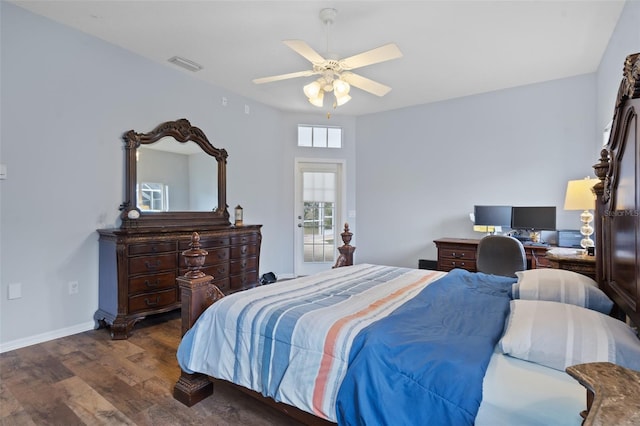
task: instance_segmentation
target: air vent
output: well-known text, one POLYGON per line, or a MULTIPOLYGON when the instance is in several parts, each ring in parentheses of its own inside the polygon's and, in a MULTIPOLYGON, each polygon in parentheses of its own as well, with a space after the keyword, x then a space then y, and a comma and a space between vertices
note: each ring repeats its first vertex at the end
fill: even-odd
POLYGON ((173 57, 168 60, 168 61, 176 65, 193 72, 196 72, 204 68, 200 65, 192 61, 176 56, 173 57))

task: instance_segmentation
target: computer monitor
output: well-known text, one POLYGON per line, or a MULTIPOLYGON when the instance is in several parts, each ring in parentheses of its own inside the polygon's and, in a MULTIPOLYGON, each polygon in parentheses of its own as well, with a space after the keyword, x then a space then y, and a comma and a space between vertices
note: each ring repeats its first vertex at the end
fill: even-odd
POLYGON ((474 224, 478 226, 492 226, 511 227, 511 220, 512 206, 492 205, 474 205, 474 215, 475 219, 474 224))
POLYGON ((512 207, 511 224, 511 229, 526 230, 533 232, 544 230, 556 230, 556 206, 536 206, 534 207, 512 207))

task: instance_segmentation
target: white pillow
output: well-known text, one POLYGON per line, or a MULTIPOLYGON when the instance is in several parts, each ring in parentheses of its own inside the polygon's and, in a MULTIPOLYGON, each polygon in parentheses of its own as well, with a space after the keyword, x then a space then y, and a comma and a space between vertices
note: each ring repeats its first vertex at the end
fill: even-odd
POLYGON ((611 362, 632 369, 640 371, 640 340, 629 326, 621 321, 598 312, 573 305, 546 301, 512 300, 510 313, 505 328, 505 332, 499 343, 502 352, 513 357, 533 362, 562 371, 568 366, 590 362, 611 362))
POLYGON ((516 272, 517 282, 512 285, 512 299, 553 301, 571 304, 595 310, 607 314, 611 312, 613 303, 605 293, 597 287, 596 281, 584 275, 572 271, 557 269, 534 269, 516 272))

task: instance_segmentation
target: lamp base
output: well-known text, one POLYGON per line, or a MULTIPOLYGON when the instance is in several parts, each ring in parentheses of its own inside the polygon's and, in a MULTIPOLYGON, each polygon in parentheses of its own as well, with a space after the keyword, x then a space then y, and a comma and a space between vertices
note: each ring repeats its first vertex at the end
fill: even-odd
POLYGON ((590 247, 594 247, 594 241, 589 237, 593 234, 594 230, 590 223, 593 219, 593 215, 590 211, 586 210, 581 214, 582 227, 581 225, 580 231, 583 237, 580 243, 581 247, 586 250, 590 247))

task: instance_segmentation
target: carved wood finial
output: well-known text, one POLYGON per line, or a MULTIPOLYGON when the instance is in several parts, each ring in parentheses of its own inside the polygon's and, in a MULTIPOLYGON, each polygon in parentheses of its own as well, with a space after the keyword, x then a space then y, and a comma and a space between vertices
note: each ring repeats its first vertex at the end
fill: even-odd
POLYGON ((592 166, 594 170, 596 176, 600 181, 594 187, 594 192, 599 196, 603 195, 605 191, 606 179, 609 169, 609 151, 606 149, 602 149, 600 153, 600 157, 599 162, 592 166))
POLYGON ((344 223, 344 232, 341 233, 342 240, 345 246, 346 245, 350 245, 353 233, 350 232, 348 223, 344 223))
POLYGON ((349 266, 353 265, 353 254, 356 248, 356 247, 350 245, 353 233, 350 232, 348 223, 345 223, 344 230, 341 234, 342 240, 344 245, 338 248, 340 255, 339 255, 333 268, 336 268, 344 266, 349 266))
POLYGON ((200 270, 205 261, 205 257, 209 253, 205 250, 201 249, 200 242, 200 237, 197 232, 193 232, 189 246, 190 248, 182 252, 188 270, 185 274, 185 277, 190 278, 200 278, 206 275, 200 270))

